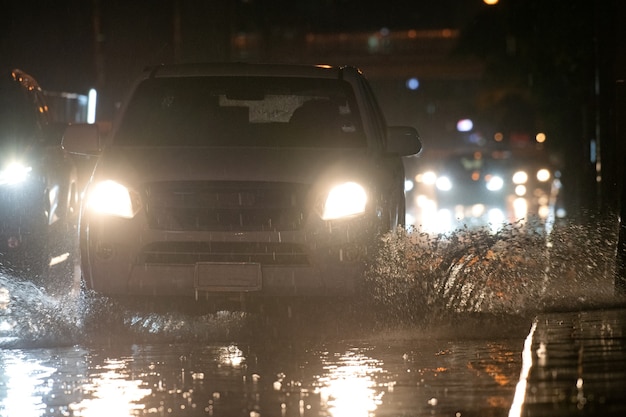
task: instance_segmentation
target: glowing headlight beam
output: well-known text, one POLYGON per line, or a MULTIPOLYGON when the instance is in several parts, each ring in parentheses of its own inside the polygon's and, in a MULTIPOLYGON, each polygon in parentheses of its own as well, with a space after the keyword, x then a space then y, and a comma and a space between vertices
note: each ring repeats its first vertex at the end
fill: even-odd
POLYGON ((13 162, 4 169, 0 171, 0 185, 12 185, 17 184, 23 182, 27 179, 29 174, 32 170, 32 167, 23 164, 18 162, 13 162))
POLYGON ((135 213, 133 210, 132 202, 129 190, 123 185, 111 180, 107 180, 96 184, 88 195, 87 206, 90 210, 102 214, 106 214, 126 218, 133 218, 135 213))
POLYGON ((364 188, 360 185, 354 182, 346 182, 333 187, 328 194, 324 206, 322 216, 322 220, 331 220, 360 214, 365 212, 367 201, 367 194, 364 188))

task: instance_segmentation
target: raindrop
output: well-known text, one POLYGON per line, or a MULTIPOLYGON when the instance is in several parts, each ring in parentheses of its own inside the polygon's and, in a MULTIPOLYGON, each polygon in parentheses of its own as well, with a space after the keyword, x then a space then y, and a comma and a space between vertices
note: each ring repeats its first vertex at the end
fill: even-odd
POLYGON ((205 376, 206 375, 202 372, 196 372, 192 373, 192 379, 195 380, 203 380, 205 376))

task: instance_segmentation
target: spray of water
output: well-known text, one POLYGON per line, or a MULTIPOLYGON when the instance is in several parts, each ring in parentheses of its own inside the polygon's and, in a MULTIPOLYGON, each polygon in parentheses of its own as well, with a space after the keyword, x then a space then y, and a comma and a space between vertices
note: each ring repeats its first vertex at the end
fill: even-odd
POLYGON ((384 236, 379 253, 369 266, 366 278, 367 286, 366 295, 385 319, 416 322, 459 313, 531 314, 539 310, 566 305, 572 307, 572 301, 580 303, 602 303, 613 298, 613 282, 616 234, 616 226, 611 222, 594 221, 584 224, 564 223, 556 225, 549 233, 540 221, 534 220, 504 225, 495 232, 490 228, 463 228, 447 234, 431 235, 417 228, 399 229, 384 236))
POLYGON ((2 274, 0 278, 0 347, 23 346, 43 346, 65 344, 70 345, 76 343, 81 332, 83 315, 77 298, 71 294, 60 297, 53 297, 31 282, 17 279, 11 276, 2 274))
MULTIPOLYGON (((54 295, 26 280, 21 280, 9 275, 0 275, 0 348, 55 346, 96 343, 160 342, 226 340, 237 336, 246 323, 246 317, 243 313, 222 311, 209 313, 205 311, 201 313, 176 308, 176 304, 169 304, 169 308, 162 306, 157 307, 153 303, 144 303, 133 300, 124 301, 107 298, 89 291, 72 291, 62 296, 54 295)), ((184 302, 181 306, 190 305, 184 302)))

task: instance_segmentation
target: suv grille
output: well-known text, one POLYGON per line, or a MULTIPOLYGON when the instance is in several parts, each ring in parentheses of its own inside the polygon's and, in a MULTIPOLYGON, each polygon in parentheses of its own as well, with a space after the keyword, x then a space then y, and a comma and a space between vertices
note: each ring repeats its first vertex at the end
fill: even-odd
POLYGON ((309 265, 308 258, 304 250, 300 245, 288 243, 236 242, 158 242, 147 245, 139 255, 138 264, 194 264, 198 262, 255 262, 264 265, 309 265))
POLYGON ((298 230, 306 219, 306 195, 309 187, 301 184, 258 182, 232 182, 173 181, 147 184, 144 190, 144 205, 151 228, 160 230, 183 231, 257 231, 298 230))

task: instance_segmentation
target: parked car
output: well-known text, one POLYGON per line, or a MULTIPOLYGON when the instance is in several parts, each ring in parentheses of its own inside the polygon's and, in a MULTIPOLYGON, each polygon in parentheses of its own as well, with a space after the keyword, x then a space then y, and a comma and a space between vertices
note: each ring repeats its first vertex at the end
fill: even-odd
POLYGON ((14 69, 0 74, 0 205, 0 264, 3 272, 17 277, 31 279, 45 286, 49 285, 51 267, 67 261, 71 258, 72 236, 77 235, 76 224, 79 211, 76 168, 70 155, 61 148, 62 131, 50 121, 48 107, 41 89, 35 79, 21 70, 14 69))
MULTIPOLYGON (((88 189, 81 224, 82 273, 86 287, 102 294, 206 297, 217 296, 265 295, 304 296, 353 294, 362 278, 364 251, 378 235, 403 224, 405 213, 403 156, 417 153, 422 148, 415 129, 408 127, 388 127, 362 72, 352 67, 245 64, 192 64, 154 67, 140 78, 126 102, 101 153, 88 189)), ((101 146, 96 127, 79 125, 69 127, 64 136, 64 149, 74 153, 97 154, 101 146)))

